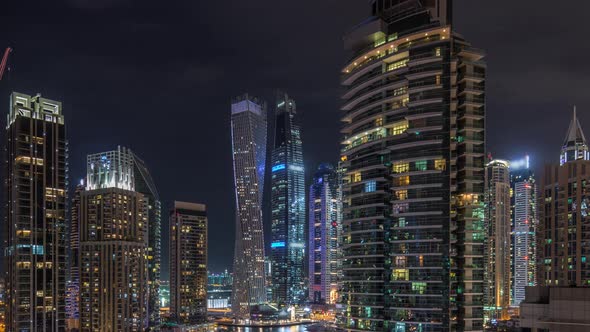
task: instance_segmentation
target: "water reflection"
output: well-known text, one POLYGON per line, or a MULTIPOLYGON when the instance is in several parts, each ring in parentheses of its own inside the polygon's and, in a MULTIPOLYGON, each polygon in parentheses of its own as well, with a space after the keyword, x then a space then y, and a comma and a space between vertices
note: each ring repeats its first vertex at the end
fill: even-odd
POLYGON ((306 332, 308 331, 306 327, 308 325, 297 325, 293 326, 273 327, 230 327, 232 326, 224 327, 218 327, 218 331, 223 332, 227 331, 228 332, 306 332))

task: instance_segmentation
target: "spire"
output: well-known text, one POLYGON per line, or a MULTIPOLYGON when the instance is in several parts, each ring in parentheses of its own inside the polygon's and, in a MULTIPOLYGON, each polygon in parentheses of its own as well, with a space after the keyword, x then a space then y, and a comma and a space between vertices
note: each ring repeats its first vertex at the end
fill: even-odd
POLYGON ((582 143, 586 144, 586 140, 580 124, 578 118, 577 120, 576 111, 576 107, 574 104, 573 117, 571 122, 563 145, 565 146, 574 142, 582 143))
POLYGON ((580 123, 577 118, 576 111, 576 107, 574 104, 573 116, 570 124, 562 147, 561 152, 560 164, 562 165, 569 161, 581 159, 585 160, 589 160, 590 156, 587 142, 580 123))

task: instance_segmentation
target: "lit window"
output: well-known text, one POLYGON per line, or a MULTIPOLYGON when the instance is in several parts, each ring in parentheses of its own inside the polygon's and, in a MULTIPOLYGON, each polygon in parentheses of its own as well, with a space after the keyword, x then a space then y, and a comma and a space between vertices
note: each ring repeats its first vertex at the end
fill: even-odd
POLYGON ((400 191, 396 191, 395 193, 398 200, 403 200, 407 199, 408 195, 408 194, 407 190, 398 190, 400 191))
POLYGON ((440 85, 441 83, 441 77, 440 75, 436 75, 435 80, 436 78, 436 85, 440 85))
POLYGON ((441 56, 441 49, 442 48, 439 47, 435 48, 435 56, 441 56))
POLYGON ((395 266, 398 267, 402 268, 406 267, 407 257, 405 256, 397 256, 399 257, 395 257, 395 266))
POLYGON ((406 221, 404 217, 400 217, 402 218, 398 218, 398 223, 399 227, 405 227, 406 225, 406 221))
POLYGON ((380 117, 376 119, 375 122, 375 126, 378 127, 383 125, 383 119, 384 118, 380 117))
POLYGON ((395 163, 394 165, 393 163, 392 169, 394 173, 401 173, 408 172, 409 170, 409 164, 407 163, 395 163))
POLYGON ((395 280, 409 280, 409 270, 407 269, 394 269, 392 275, 392 279, 395 280))
POLYGON ((397 178, 395 182, 394 181, 395 186, 406 186, 410 184, 410 177, 408 176, 403 176, 398 178, 397 178))
POLYGON ((415 162, 415 166, 416 170, 421 171, 426 171, 427 169, 427 161, 423 160, 424 161, 417 161, 415 162))
POLYGON ((399 135, 405 132, 409 127, 408 121, 406 120, 402 120, 404 121, 400 121, 393 124, 393 128, 391 129, 392 135, 399 135))
POLYGON ((353 178, 353 182, 358 182, 362 181, 362 177, 360 172, 356 173, 354 173, 353 178))
POLYGON ((376 181, 370 181, 365 184, 365 192, 375 192, 376 190, 376 181))
POLYGON ((425 294, 423 293, 427 290, 426 289, 427 284, 423 282, 413 282, 412 285, 412 291, 414 291, 418 293, 419 294, 425 294))
POLYGON ((434 164, 434 168, 437 170, 444 171, 446 168, 446 160, 444 159, 437 159, 439 160, 435 160, 434 164))
POLYGON ((390 71, 398 69, 404 67, 406 67, 409 60, 410 59, 404 59, 388 64, 387 69, 387 71, 390 71))

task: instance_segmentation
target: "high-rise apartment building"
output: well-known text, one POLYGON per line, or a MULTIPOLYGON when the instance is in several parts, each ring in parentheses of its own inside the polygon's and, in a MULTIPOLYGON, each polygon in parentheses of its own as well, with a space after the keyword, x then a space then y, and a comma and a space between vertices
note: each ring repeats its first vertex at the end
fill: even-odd
POLYGON ((306 214, 305 180, 302 149, 301 128, 295 102, 287 94, 279 93, 277 97, 274 144, 271 156, 272 173, 271 178, 271 248, 273 295, 273 302, 281 304, 298 304, 305 300, 305 264, 306 256, 305 251, 306 239, 305 228, 306 214))
POLYGON ((181 324, 193 325, 205 323, 207 319, 207 221, 206 206, 202 204, 174 201, 174 207, 170 212, 170 309, 171 317, 181 324))
POLYGON ((236 200, 236 241, 234 257, 232 301, 232 312, 237 318, 250 319, 250 306, 266 302, 265 274, 264 261, 265 260, 262 210, 266 155, 267 121, 266 104, 247 95, 232 100, 231 111, 231 123, 232 145, 234 177, 236 200))
POLYGON ((87 164, 86 190, 80 192, 77 213, 72 215, 72 222, 78 224, 79 240, 78 256, 76 260, 80 275, 80 302, 79 307, 81 331, 144 331, 149 327, 148 242, 149 203, 147 198, 135 189, 134 155, 130 150, 119 147, 117 150, 88 155, 87 164))
POLYGON ((341 155, 343 172, 342 271, 340 295, 343 312, 338 318, 339 326, 346 330, 435 331, 483 331, 484 204, 485 80, 486 67, 482 51, 471 47, 451 26, 451 2, 442 0, 373 0, 371 17, 344 38, 351 57, 342 71, 342 83, 346 90, 343 95, 343 147, 341 155))
POLYGON ((65 331, 65 305, 67 268, 66 249, 67 153, 66 131, 61 103, 38 96, 31 96, 14 92, 10 95, 10 109, 7 119, 6 140, 6 178, 5 263, 7 296, 6 325, 8 331, 65 331))
POLYGON ((337 302, 338 292, 338 238, 340 234, 341 224, 339 206, 339 190, 338 173, 331 164, 321 164, 314 175, 312 184, 309 193, 309 258, 308 269, 309 291, 309 300, 314 303, 333 304, 337 302))
POLYGON ((538 284, 542 286, 590 286, 590 263, 588 259, 590 255, 590 228, 589 224, 590 188, 590 160, 588 152, 588 145, 574 110, 574 115, 569 127, 561 152, 560 165, 546 165, 540 182, 539 219, 537 234, 537 272, 538 284))
POLYGON ((79 228, 81 195, 85 188, 85 181, 82 179, 76 187, 71 201, 70 210, 69 244, 68 257, 68 273, 66 299, 67 327, 69 331, 79 328, 80 281, 80 267, 77 260, 79 256, 80 238, 79 228))
POLYGON ((527 155, 524 159, 516 161, 511 161, 510 166, 511 200, 512 240, 512 265, 511 269, 512 275, 512 305, 517 306, 525 299, 525 286, 536 286, 536 228, 538 223, 537 212, 537 198, 536 183, 534 172, 530 167, 529 162, 529 158, 527 155))
MULTIPOLYGON (((158 191, 154 181, 145 162, 129 149, 120 146, 115 150, 89 156, 87 168, 89 190, 101 188, 108 188, 113 186, 138 192, 142 194, 147 203, 148 210, 147 217, 148 240, 147 257, 148 270, 147 279, 149 290, 148 306, 149 326, 154 327, 159 326, 160 322, 159 288, 161 263, 161 203, 158 191), (120 164, 113 164, 116 160, 120 164)), ((72 218, 75 218, 75 205, 73 203, 72 218)))
POLYGON ((510 191, 510 175, 509 162, 497 159, 491 161, 486 165, 485 174, 485 201, 486 207, 485 211, 486 223, 485 266, 484 274, 485 278, 484 298, 487 317, 491 319, 509 319, 508 310, 510 304, 511 284, 511 216, 510 191))

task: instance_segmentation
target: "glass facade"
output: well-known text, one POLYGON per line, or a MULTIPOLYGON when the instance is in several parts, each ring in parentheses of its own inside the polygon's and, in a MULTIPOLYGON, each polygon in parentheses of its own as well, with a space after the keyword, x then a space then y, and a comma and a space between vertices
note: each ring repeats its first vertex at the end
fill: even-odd
POLYGON ((280 304, 296 304, 301 303, 305 300, 306 292, 305 285, 306 235, 305 231, 306 213, 305 179, 302 150, 301 131, 295 101, 291 99, 285 94, 279 94, 277 100, 274 145, 271 155, 272 172, 271 177, 271 249, 273 292, 273 302, 280 304))
POLYGON ((236 196, 236 243, 234 257, 232 301, 232 313, 239 318, 250 318, 250 306, 266 302, 265 274, 264 263, 264 245, 262 209, 266 154, 267 126, 267 116, 265 103, 245 95, 234 100, 231 107, 231 126, 234 176, 236 196))
POLYGON ((373 16, 345 37, 345 43, 352 56, 342 71, 342 83, 346 90, 343 95, 343 149, 341 155, 343 169, 342 276, 340 280, 340 301, 344 310, 338 317, 339 326, 350 331, 483 331, 484 160, 485 126, 485 65, 482 51, 473 48, 459 35, 453 32, 450 25, 450 4, 445 1, 380 1, 372 1, 373 16))
POLYGON ((486 309, 486 318, 491 319, 509 319, 508 309, 511 302, 511 229, 510 178, 509 163, 502 160, 493 160, 486 165, 486 190, 485 194, 486 214, 485 268, 484 272, 485 280, 484 298, 486 309))
POLYGON ((312 184, 309 193, 309 264, 308 276, 309 284, 309 300, 314 303, 329 304, 336 303, 338 292, 338 249, 338 240, 341 228, 339 196, 339 186, 338 173, 331 164, 321 164, 314 175, 312 184))
POLYGON ((534 172, 528 165, 528 156, 526 156, 525 163, 511 162, 510 176, 511 186, 512 228, 512 299, 512 305, 517 306, 525 299, 525 287, 530 286, 534 286, 537 284, 536 275, 536 230, 538 222, 536 197, 537 199, 537 185, 534 172))

